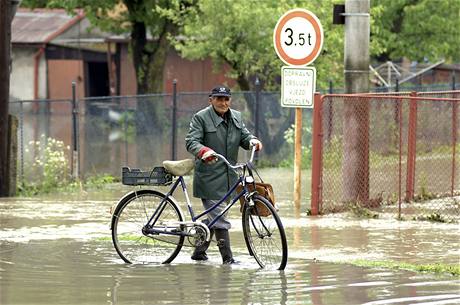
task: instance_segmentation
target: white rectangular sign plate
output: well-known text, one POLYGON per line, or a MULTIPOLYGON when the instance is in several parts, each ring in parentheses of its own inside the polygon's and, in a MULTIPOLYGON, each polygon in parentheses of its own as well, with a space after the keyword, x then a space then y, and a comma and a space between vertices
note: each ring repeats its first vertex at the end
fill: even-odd
POLYGON ((303 67, 283 66, 281 73, 281 107, 313 108, 313 101, 316 84, 316 69, 313 67, 303 67))

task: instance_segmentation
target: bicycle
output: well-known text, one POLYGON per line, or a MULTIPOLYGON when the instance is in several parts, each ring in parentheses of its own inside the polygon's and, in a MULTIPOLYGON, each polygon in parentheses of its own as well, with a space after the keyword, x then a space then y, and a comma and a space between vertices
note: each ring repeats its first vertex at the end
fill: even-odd
POLYGON ((216 153, 215 156, 223 161, 238 174, 238 180, 220 200, 210 208, 196 215, 191 204, 183 176, 191 172, 194 167, 194 161, 190 159, 175 161, 163 161, 163 167, 158 167, 149 172, 142 172, 137 169, 124 168, 122 178, 124 184, 133 185, 172 185, 167 194, 151 189, 144 189, 132 191, 123 196, 117 204, 112 216, 111 227, 113 244, 119 256, 127 263, 171 263, 179 253, 187 237, 192 246, 197 246, 210 241, 210 230, 215 222, 231 208, 239 200, 243 197, 242 212, 242 223, 245 242, 249 252, 261 268, 273 268, 283 271, 287 263, 288 249, 284 228, 276 209, 271 203, 255 191, 250 191, 248 186, 255 183, 253 172, 254 167, 252 163, 256 147, 252 147, 251 156, 247 162, 234 165, 230 164, 224 156, 216 153), (200 219, 227 200, 240 184, 242 189, 230 202, 223 211, 207 224, 200 219), (175 198, 172 195, 180 184, 185 197, 191 221, 186 221, 183 213, 175 198), (259 209, 268 209, 269 213, 260 216, 259 209), (135 177, 134 181, 127 179, 135 177))

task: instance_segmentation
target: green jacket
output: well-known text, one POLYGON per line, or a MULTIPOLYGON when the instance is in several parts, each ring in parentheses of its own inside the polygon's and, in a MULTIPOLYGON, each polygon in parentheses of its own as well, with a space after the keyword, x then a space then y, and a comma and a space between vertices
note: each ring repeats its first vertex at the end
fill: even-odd
MULTIPOLYGON (((238 150, 240 146, 248 151, 250 144, 250 139, 255 138, 247 129, 242 120, 240 112, 230 109, 230 117, 227 122, 215 112, 211 105, 192 116, 189 131, 185 138, 187 152, 188 151, 196 157, 203 146, 206 146, 221 154, 226 157, 231 164, 236 164, 238 157, 238 150)), ((213 164, 206 164, 197 158, 195 161, 195 168, 193 186, 193 194, 195 197, 214 200, 222 198, 229 189, 237 180, 237 175, 233 170, 228 168, 226 164, 220 160, 213 164)))

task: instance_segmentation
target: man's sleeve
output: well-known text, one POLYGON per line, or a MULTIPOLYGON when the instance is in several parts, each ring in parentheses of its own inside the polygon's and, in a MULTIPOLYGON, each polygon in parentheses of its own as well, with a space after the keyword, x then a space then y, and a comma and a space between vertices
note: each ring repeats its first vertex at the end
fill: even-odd
POLYGON ((254 135, 252 135, 246 127, 244 123, 241 120, 241 135, 240 146, 244 149, 249 150, 250 146, 250 140, 256 138, 254 135))
POLYGON ((194 115, 190 123, 188 133, 185 138, 186 150, 196 157, 201 149, 205 146, 201 143, 203 143, 204 135, 204 131, 203 124, 200 118, 196 115, 194 115))

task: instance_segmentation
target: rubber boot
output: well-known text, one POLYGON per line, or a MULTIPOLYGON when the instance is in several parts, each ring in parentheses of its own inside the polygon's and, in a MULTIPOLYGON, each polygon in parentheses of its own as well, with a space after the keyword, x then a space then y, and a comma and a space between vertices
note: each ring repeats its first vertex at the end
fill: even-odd
POLYGON ((199 246, 196 246, 193 253, 191 257, 192 260, 203 261, 208 260, 208 256, 207 256, 206 252, 209 246, 214 234, 214 230, 212 228, 210 231, 211 237, 210 235, 210 240, 209 242, 205 242, 199 246))
POLYGON ((224 264, 232 264, 236 262, 233 258, 232 251, 231 251, 229 234, 228 230, 224 229, 215 229, 215 233, 218 247, 222 257, 223 263, 224 264))

